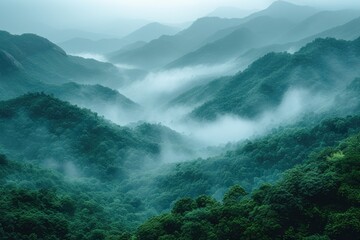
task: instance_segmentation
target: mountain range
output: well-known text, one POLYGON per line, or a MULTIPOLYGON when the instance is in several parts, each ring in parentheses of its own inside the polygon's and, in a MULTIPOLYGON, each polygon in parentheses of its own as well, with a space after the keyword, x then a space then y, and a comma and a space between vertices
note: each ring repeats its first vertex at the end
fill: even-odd
MULTIPOLYGON (((88 39, 73 39, 58 45, 43 37, 30 33, 18 35, 0 30, 0 238, 4 239, 159 240, 208 240, 239 239, 260 240, 279 239, 330 240, 356 239, 360 232, 359 187, 360 133, 360 12, 356 10, 325 10, 276 0, 266 9, 247 14, 237 9, 218 9, 207 16, 199 18, 183 29, 160 23, 150 23, 122 38, 88 39), (102 61, 90 58, 95 52, 102 61)), ((108 27, 113 29, 119 27, 115 24, 108 27)), ((92 28, 97 33, 98 25, 92 28)))

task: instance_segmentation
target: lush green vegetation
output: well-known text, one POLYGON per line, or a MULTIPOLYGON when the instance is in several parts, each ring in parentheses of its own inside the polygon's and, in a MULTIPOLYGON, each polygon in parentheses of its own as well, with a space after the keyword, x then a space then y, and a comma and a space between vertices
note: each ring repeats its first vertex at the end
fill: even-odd
POLYGON ((119 86, 121 83, 121 76, 115 67, 111 64, 98 62, 94 60, 85 59, 68 55, 58 46, 46 39, 33 34, 12 35, 4 31, 0 31, 0 42, 1 50, 0 65, 2 69, 6 65, 6 75, 0 75, 0 79, 6 79, 10 76, 22 72, 30 78, 47 83, 53 84, 64 83, 75 80, 79 82, 94 83, 101 83, 106 86, 119 86))
POLYGON ((44 94, 29 94, 10 101, 0 102, 0 128, 2 133, 0 137, 0 143, 10 156, 18 159, 31 160, 41 164, 54 167, 66 173, 68 168, 72 168, 81 175, 93 176, 107 179, 124 178, 133 170, 138 169, 147 162, 156 162, 161 152, 161 145, 165 140, 168 144, 181 145, 182 139, 178 134, 164 127, 148 124, 140 125, 134 128, 120 127, 85 109, 81 109, 44 94), (66 167, 69 163, 71 167, 66 167))
POLYGON ((219 156, 206 159, 199 159, 187 162, 171 165, 164 168, 158 176, 155 176, 153 182, 149 182, 148 178, 129 183, 132 188, 139 189, 137 188, 152 189, 145 194, 147 201, 159 211, 169 208, 176 200, 184 196, 195 197, 205 194, 220 200, 227 189, 235 184, 240 184, 247 192, 251 192, 254 188, 258 187, 267 182, 273 182, 279 179, 284 171, 302 163, 312 152, 328 147, 335 147, 343 140, 348 137, 358 133, 360 130, 360 117, 357 116, 342 118, 336 118, 325 120, 312 127, 288 127, 278 129, 264 137, 246 141, 242 143, 234 150, 229 151, 219 156))
POLYGON ((67 239, 113 239, 127 239, 128 235, 124 229, 129 229, 131 222, 143 220, 135 215, 127 216, 128 212, 133 212, 136 200, 122 194, 113 187, 113 192, 110 199, 108 186, 99 182, 95 179, 69 179, 58 173, 40 168, 35 165, 15 162, 4 155, 0 155, 0 235, 2 239, 67 239))
POLYGON ((200 196, 195 199, 184 198, 176 202, 171 212, 153 218, 149 220, 139 228, 136 234, 138 239, 144 240, 161 239, 192 239, 196 240, 221 239, 325 239, 357 239, 360 234, 360 184, 360 134, 348 139, 335 148, 326 148, 317 153, 313 153, 307 162, 288 171, 280 182, 274 185, 264 185, 257 190, 250 194, 246 194, 245 190, 238 185, 231 187, 225 195, 221 203, 208 196, 200 196))
MULTIPOLYGON (((113 65, 69 56, 54 44, 43 38, 30 34, 16 36, 0 31, 0 100, 31 91, 42 91, 53 94, 31 93, 0 103, 0 239, 71 239, 101 240, 126 239, 287 239, 350 239, 360 234, 360 191, 359 187, 360 129, 360 84, 358 67, 360 63, 360 38, 351 42, 329 39, 318 39, 294 54, 282 53, 268 54, 252 64, 249 68, 233 77, 220 78, 204 86, 194 88, 171 101, 170 105, 183 104, 200 105, 191 115, 203 119, 215 119, 217 115, 233 114, 251 118, 259 116, 265 111, 278 106, 289 89, 305 88, 312 92, 324 94, 329 101, 335 99, 333 107, 318 113, 309 114, 300 122, 270 130, 263 136, 257 136, 242 142, 221 147, 221 154, 205 159, 192 159, 199 147, 194 141, 159 124, 135 123, 125 127, 119 126, 90 111, 60 100, 55 97, 85 106, 110 103, 124 108, 128 112, 141 110, 139 106, 116 91, 100 85, 84 85, 68 82, 74 78, 87 83, 102 82, 115 87, 120 82, 113 65)), ((191 50, 220 29, 237 26, 239 19, 204 18, 196 22, 188 29, 174 36, 165 36, 118 57, 130 57, 130 62, 148 63, 150 69, 191 50), (158 54, 158 49, 171 49, 163 56, 158 54), (151 63, 146 57, 155 56, 151 63)), ((222 45, 249 33, 242 29, 220 41, 214 53, 223 52, 222 45)), ((200 149, 210 154, 211 149, 200 149)))
POLYGON ((226 82, 212 98, 194 110, 192 116, 202 119, 213 119, 224 114, 234 114, 249 118, 254 118, 260 115, 265 111, 276 107, 280 104, 286 93, 290 89, 306 89, 314 94, 335 95, 340 90, 344 89, 356 77, 360 75, 357 67, 360 63, 360 38, 353 41, 347 41, 331 39, 318 39, 307 45, 294 54, 282 53, 271 53, 266 55, 253 63, 244 71, 234 76, 231 80, 226 82), (330 61, 334 55, 337 60, 330 61))
MULTIPOLYGON (((229 201, 236 192, 244 194, 242 188, 249 193, 266 182, 274 182, 282 177, 283 172, 301 163, 313 152, 329 147, 335 147, 343 140, 358 133, 360 129, 360 116, 328 119, 314 125, 307 120, 305 126, 282 127, 273 131, 264 137, 252 139, 239 144, 236 148, 216 157, 156 167, 158 161, 167 161, 162 154, 163 143, 170 144, 180 152, 190 152, 191 142, 185 139, 175 132, 161 126, 144 123, 128 127, 121 127, 107 121, 88 110, 76 107, 45 94, 27 94, 14 100, 0 102, 0 145, 6 155, 1 155, 0 166, 1 195, 3 219, 1 224, 4 234, 11 239, 30 239, 35 237, 49 239, 115 239, 121 236, 125 238, 130 235, 126 232, 133 230, 147 218, 177 206, 176 201, 186 196, 196 198, 201 195, 210 195, 199 201, 208 201, 219 207, 223 206, 215 201, 225 198, 229 201), (234 187, 234 193, 225 194, 228 188, 237 184, 243 188, 234 187), (26 226, 32 224, 36 227, 33 233, 26 226), (37 225, 49 227, 48 235, 43 228, 37 225)), ((188 199, 189 203, 193 207, 193 200, 188 199)))

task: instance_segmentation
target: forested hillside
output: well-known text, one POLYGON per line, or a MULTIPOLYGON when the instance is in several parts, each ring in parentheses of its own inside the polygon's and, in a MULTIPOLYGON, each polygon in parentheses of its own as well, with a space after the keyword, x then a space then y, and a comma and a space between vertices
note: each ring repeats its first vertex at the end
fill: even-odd
POLYGON ((360 233, 359 206, 359 184, 360 136, 356 135, 343 141, 338 147, 327 148, 314 152, 307 161, 285 173, 284 177, 280 182, 273 185, 266 184, 251 193, 247 192, 239 185, 232 186, 225 194, 220 203, 210 196, 203 195, 196 198, 183 198, 176 202, 171 212, 151 219, 141 226, 137 232, 138 239, 150 240, 155 239, 267 239, 357 239, 360 233))
POLYGON ((234 114, 248 118, 253 118, 258 116, 266 110, 274 108, 280 104, 287 91, 294 89, 304 89, 308 91, 313 95, 336 95, 336 91, 344 89, 356 77, 360 75, 357 67, 360 63, 360 39, 353 41, 347 41, 331 39, 318 39, 304 47, 293 55, 288 53, 271 53, 266 55, 255 62, 244 71, 234 76, 232 80, 225 82, 211 100, 205 103, 194 110, 192 115, 198 118, 207 119, 213 119, 222 114, 234 114))
POLYGON ((288 2, 271 0, 237 1, 228 0, 198 1, 127 0, 27 1, 1 0, 0 5, 0 103, 0 240, 281 240, 360 240, 360 5, 355 1, 308 1, 308 7, 300 0, 288 2))

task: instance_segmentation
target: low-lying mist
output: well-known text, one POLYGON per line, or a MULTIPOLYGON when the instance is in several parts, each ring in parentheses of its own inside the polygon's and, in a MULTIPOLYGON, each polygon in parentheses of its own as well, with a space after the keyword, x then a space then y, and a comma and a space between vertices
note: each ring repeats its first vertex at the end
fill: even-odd
POLYGON ((83 52, 85 53, 70 53, 69 55, 80 57, 88 59, 93 59, 100 62, 107 62, 107 60, 104 55, 93 53, 89 53, 83 52))
POLYGON ((233 115, 226 115, 220 116, 214 121, 206 122, 182 117, 187 114, 190 109, 180 108, 175 108, 168 111, 158 112, 158 121, 169 127, 194 139, 208 146, 213 146, 222 145, 231 142, 236 142, 264 134, 268 131, 283 124, 290 124, 301 118, 304 114, 315 111, 324 111, 330 107, 332 101, 329 97, 320 95, 315 95, 304 89, 290 89, 284 96, 280 105, 274 109, 270 109, 265 112, 259 117, 255 119, 248 119, 233 115))
POLYGON ((153 72, 147 74, 143 79, 136 79, 118 90, 122 94, 142 106, 140 111, 133 112, 124 110, 117 106, 107 105, 97 106, 93 106, 92 110, 97 111, 106 118, 122 126, 126 125, 130 126, 134 123, 139 122, 146 122, 164 125, 193 140, 193 144, 194 151, 191 153, 181 154, 181 150, 172 148, 170 144, 166 144, 166 139, 163 141, 161 158, 163 162, 174 162, 188 160, 198 157, 207 157, 211 153, 206 153, 203 149, 209 146, 223 146, 230 142, 234 143, 240 141, 265 134, 272 129, 281 125, 293 123, 309 112, 316 112, 325 110, 332 104, 332 98, 318 93, 315 94, 305 89, 289 89, 283 97, 281 104, 272 109, 268 109, 255 119, 249 119, 234 115, 224 115, 220 116, 214 121, 204 121, 193 119, 189 116, 195 106, 168 106, 169 101, 193 87, 209 82, 221 76, 228 76, 233 75, 239 70, 234 62, 228 62, 225 64, 210 66, 199 66, 153 72))
POLYGON ((231 61, 223 64, 211 66, 200 65, 192 67, 179 68, 153 72, 149 73, 144 79, 131 83, 123 88, 119 89, 120 92, 142 105, 148 107, 160 107, 176 96, 189 89, 198 85, 206 83, 220 76, 227 76, 235 74, 239 69, 232 60, 231 61))

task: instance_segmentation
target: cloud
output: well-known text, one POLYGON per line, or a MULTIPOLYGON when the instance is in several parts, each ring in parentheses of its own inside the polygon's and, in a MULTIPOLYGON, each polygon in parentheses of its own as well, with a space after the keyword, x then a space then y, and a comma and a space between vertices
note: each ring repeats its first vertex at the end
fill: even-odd
POLYGON ((264 134, 271 129, 279 126, 283 124, 291 124, 306 113, 312 111, 323 111, 332 104, 331 100, 326 96, 313 94, 304 89, 290 89, 285 95, 280 105, 274 109, 270 109, 257 118, 252 120, 246 119, 233 115, 226 115, 219 117, 217 121, 204 123, 193 120, 191 121, 184 121, 179 117, 186 111, 180 108, 178 113, 175 109, 163 119, 168 119, 170 115, 175 117, 171 121, 167 120, 166 124, 173 129, 184 134, 197 141, 201 142, 206 145, 214 146, 228 143, 229 142, 235 142, 247 139, 255 136, 264 134))
POLYGON ((80 57, 88 59, 92 59, 102 62, 108 62, 108 61, 104 56, 100 54, 90 53, 69 53, 69 55, 77 56, 80 57))
POLYGON ((201 65, 197 66, 178 69, 174 69, 165 71, 149 73, 143 80, 134 82, 134 83, 118 91, 144 106, 161 106, 169 100, 184 91, 190 88, 205 82, 207 82, 221 76, 232 75, 240 69, 232 62, 228 62, 226 63, 214 66, 205 66, 201 65))

